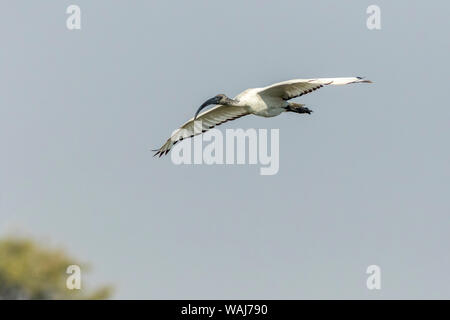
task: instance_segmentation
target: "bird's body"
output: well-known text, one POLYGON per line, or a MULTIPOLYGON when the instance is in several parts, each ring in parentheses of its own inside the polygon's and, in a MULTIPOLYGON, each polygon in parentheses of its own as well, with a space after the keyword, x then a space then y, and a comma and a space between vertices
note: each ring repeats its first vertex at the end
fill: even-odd
POLYGON ((161 156, 168 153, 173 145, 185 138, 197 135, 225 122, 239 118, 243 116, 251 114, 263 117, 272 117, 277 116, 284 112, 309 113, 313 112, 301 104, 287 102, 289 100, 311 92, 326 85, 341 85, 355 83, 370 83, 371 81, 365 80, 359 77, 350 77, 348 78, 329 78, 307 79, 298 79, 281 82, 265 87, 248 89, 237 95, 234 99, 230 99, 222 94, 216 96, 206 101, 198 110, 195 116, 189 120, 173 133, 163 146, 156 151, 155 155, 161 156), (199 114, 201 110, 211 104, 217 104, 216 106, 199 114))
POLYGON ((286 110, 283 109, 287 106, 287 102, 279 97, 262 97, 259 93, 262 88, 251 88, 253 89, 248 89, 236 96, 233 100, 238 102, 232 105, 243 107, 241 108, 246 108, 249 113, 259 116, 266 117, 271 117, 276 116, 280 114, 286 110))
POLYGON ((265 117, 272 117, 277 116, 283 112, 288 103, 279 97, 265 96, 258 94, 263 89, 259 88, 244 91, 243 97, 238 96, 235 98, 239 100, 241 99, 245 101, 249 106, 249 112, 255 115, 265 117))

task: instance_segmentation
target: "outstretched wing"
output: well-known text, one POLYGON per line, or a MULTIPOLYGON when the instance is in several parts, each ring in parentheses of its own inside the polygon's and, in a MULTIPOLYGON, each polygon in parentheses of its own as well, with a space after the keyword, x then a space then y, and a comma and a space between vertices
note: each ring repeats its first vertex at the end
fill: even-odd
POLYGON ((234 120, 241 117, 249 114, 248 109, 244 107, 228 106, 218 105, 200 114, 195 121, 195 124, 193 118, 188 121, 175 131, 162 147, 156 150, 155 156, 157 155, 161 156, 167 154, 175 144, 185 138, 189 138, 202 133, 219 125, 228 121, 234 120))
POLYGON ((311 92, 320 88, 326 85, 342 85, 354 83, 371 83, 371 81, 362 79, 361 77, 348 77, 344 78, 329 78, 307 79, 295 79, 277 83, 263 88, 257 93, 262 96, 280 97, 285 100, 287 100, 295 98, 311 92))

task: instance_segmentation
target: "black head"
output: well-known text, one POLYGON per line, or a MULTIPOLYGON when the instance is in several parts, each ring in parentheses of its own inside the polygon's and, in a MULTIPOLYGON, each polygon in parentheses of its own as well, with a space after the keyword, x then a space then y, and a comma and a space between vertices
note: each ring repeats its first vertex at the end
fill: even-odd
POLYGON ((194 121, 196 119, 201 110, 208 106, 209 105, 216 105, 220 104, 224 105, 229 104, 232 100, 227 97, 227 96, 223 94, 219 94, 209 99, 202 104, 196 112, 194 117, 194 121))

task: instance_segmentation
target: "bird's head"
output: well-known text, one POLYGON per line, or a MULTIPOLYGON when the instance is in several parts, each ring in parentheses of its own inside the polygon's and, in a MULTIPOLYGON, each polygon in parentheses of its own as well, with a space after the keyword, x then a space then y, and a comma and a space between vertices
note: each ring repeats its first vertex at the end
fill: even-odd
POLYGON ((201 110, 210 105, 229 105, 233 103, 234 101, 226 96, 225 94, 219 94, 205 101, 199 108, 196 112, 194 117, 194 121, 196 119, 201 110))

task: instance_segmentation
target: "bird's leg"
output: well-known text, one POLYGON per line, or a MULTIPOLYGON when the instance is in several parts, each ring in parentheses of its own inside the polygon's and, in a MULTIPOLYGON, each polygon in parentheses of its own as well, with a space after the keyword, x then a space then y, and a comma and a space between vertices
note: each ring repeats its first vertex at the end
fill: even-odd
POLYGON ((313 111, 308 108, 304 107, 304 104, 291 103, 290 102, 286 108, 286 111, 298 113, 304 113, 311 114, 313 111))

